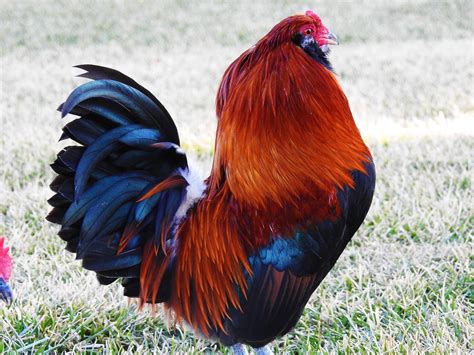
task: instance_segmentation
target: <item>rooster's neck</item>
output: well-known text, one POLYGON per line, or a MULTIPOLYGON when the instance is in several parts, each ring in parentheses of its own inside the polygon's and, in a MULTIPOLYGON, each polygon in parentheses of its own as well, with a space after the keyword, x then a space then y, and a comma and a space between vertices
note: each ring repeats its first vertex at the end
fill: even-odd
POLYGON ((288 43, 258 56, 250 50, 233 63, 224 76, 217 101, 219 118, 214 161, 210 184, 211 195, 221 188, 223 182, 227 183, 234 198, 255 208, 264 208, 270 204, 281 206, 298 206, 302 200, 310 203, 319 199, 322 193, 329 195, 335 189, 353 185, 351 174, 353 170, 364 171, 363 164, 369 159, 369 153, 354 122, 347 100, 333 73, 313 59, 298 47, 288 43))

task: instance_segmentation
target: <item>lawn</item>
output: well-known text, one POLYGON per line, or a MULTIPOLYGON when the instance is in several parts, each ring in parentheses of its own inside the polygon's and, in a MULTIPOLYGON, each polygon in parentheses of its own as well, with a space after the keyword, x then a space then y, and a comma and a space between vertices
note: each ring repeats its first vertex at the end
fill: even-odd
POLYGON ((56 235, 57 228, 43 219, 49 210, 46 200, 52 195, 48 186, 54 174, 49 167, 61 145, 58 141, 62 124, 56 108, 73 88, 84 80, 72 77, 81 72, 71 67, 76 64, 91 63, 111 66, 126 73, 152 91, 162 101, 176 121, 184 147, 196 167, 205 175, 211 164, 215 125, 214 101, 220 77, 230 62, 267 32, 280 19, 312 7, 339 37, 341 43, 330 56, 362 133, 374 155, 378 176, 375 199, 366 221, 337 264, 312 297, 298 325, 290 334, 272 343, 274 352, 450 352, 465 353, 474 351, 474 257, 474 190, 474 1, 409 1, 339 2, 271 1, 253 2, 121 1, 12 1, 0 0, 0 235, 6 235, 16 260, 12 285, 16 299, 10 307, 0 306, 0 352, 84 351, 101 352, 188 352, 229 351, 197 337, 185 328, 169 326, 163 318, 138 309, 122 297, 120 286, 99 287, 94 275, 83 270, 56 235))

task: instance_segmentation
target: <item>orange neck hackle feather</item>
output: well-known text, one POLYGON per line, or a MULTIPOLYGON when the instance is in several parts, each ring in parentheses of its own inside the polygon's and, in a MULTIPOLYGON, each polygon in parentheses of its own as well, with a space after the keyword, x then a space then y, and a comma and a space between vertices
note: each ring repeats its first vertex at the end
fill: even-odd
POLYGON ((251 276, 248 258, 258 247, 268 244, 274 235, 289 236, 297 229, 303 229, 321 220, 336 218, 340 211, 336 195, 337 189, 346 186, 353 187, 352 170, 364 171, 364 163, 370 159, 370 153, 362 140, 354 121, 346 98, 333 73, 308 55, 291 41, 291 37, 299 26, 311 20, 308 16, 295 16, 284 20, 252 48, 241 55, 225 72, 217 98, 218 125, 213 166, 208 182, 207 195, 191 210, 176 231, 176 255, 172 288, 167 306, 174 311, 178 320, 183 319, 207 336, 211 328, 225 331, 223 323, 228 315, 229 307, 240 308, 238 289, 245 295, 246 289, 245 271, 251 276))
POLYGON ((282 21, 254 47, 242 54, 227 70, 219 91, 217 102, 218 123, 214 162, 210 182, 210 194, 218 190, 223 180, 227 182, 235 198, 256 207, 265 207, 269 201, 280 205, 297 203, 298 196, 312 194, 316 189, 325 191, 346 185, 353 186, 351 170, 364 170, 363 163, 368 160, 369 152, 361 138, 352 116, 347 100, 334 74, 303 51, 290 40, 296 29, 308 22, 308 16, 294 16, 282 21))

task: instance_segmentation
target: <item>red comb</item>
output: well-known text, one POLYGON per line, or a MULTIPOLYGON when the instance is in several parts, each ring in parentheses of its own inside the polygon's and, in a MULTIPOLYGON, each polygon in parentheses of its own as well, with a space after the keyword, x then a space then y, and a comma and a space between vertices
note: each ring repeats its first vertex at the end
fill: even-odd
POLYGON ((319 23, 322 22, 321 19, 317 14, 310 10, 307 10, 305 13, 305 15, 311 17, 311 18, 319 23))

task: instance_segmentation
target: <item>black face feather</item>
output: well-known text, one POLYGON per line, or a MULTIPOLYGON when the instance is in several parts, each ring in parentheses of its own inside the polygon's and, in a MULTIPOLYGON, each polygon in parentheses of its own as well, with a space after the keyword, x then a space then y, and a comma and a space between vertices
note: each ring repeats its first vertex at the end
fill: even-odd
POLYGON ((308 54, 315 60, 325 66, 328 70, 333 71, 332 66, 328 59, 327 55, 329 54, 329 50, 325 53, 317 43, 314 39, 312 35, 307 35, 305 36, 300 33, 296 33, 292 39, 295 44, 299 46, 308 54))

